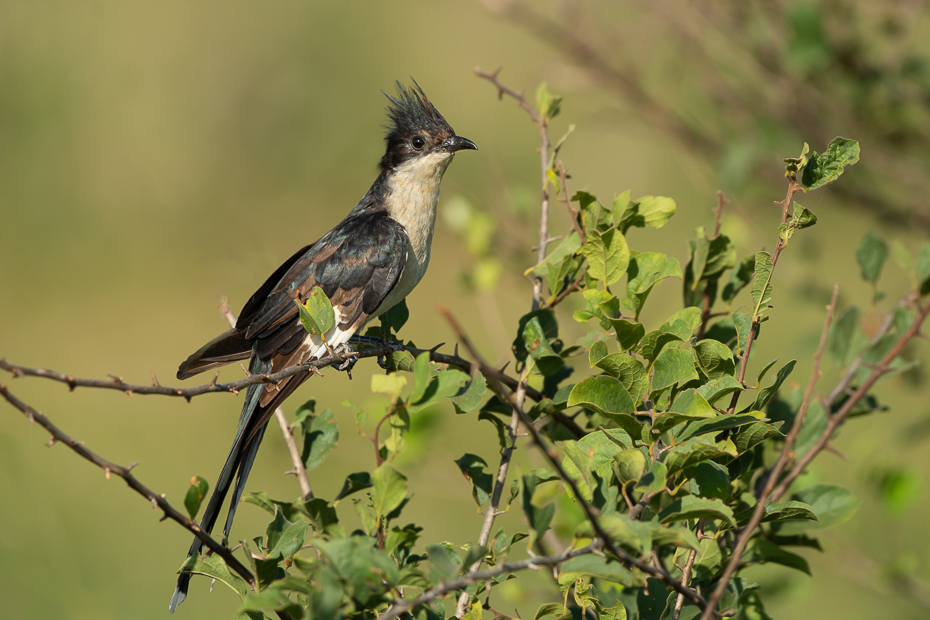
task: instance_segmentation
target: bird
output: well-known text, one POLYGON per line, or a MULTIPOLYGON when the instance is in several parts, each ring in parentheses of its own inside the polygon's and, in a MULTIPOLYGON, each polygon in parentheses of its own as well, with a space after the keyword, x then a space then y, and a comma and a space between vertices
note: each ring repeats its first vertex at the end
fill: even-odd
MULTIPOLYGON (((273 273, 246 302, 234 327, 205 344, 180 365, 176 376, 181 380, 236 361, 248 359, 249 374, 267 374, 324 356, 330 349, 348 351, 349 339, 367 323, 404 299, 422 279, 428 267, 442 177, 458 150, 478 150, 474 142, 457 135, 414 79, 411 87, 396 81, 396 97, 382 91, 387 100, 386 150, 379 164, 379 173, 364 197, 334 228, 314 242, 298 250, 273 273), (300 322, 297 303, 307 298, 314 288, 319 286, 333 304, 335 324, 321 336, 310 333, 300 322)), ((289 377, 276 384, 258 384, 248 387, 234 439, 200 523, 202 530, 211 534, 225 498, 232 491, 222 539, 226 545, 234 516, 268 422, 275 409, 311 375, 304 373, 289 377)), ((191 574, 182 570, 168 608, 172 614, 187 595, 191 574)), ((195 537, 187 557, 200 553, 203 543, 195 537)))

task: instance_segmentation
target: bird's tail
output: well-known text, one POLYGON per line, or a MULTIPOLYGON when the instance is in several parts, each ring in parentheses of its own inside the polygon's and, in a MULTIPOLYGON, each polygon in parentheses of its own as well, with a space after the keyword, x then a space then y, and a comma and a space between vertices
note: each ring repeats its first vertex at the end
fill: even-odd
POLYGON ((252 343, 245 337, 245 331, 233 328, 215 338, 203 346, 180 365, 177 374, 178 379, 186 379, 207 370, 223 366, 232 362, 247 359, 251 356, 252 343))
MULTIPOLYGON (((201 529, 208 534, 212 531, 230 487, 233 491, 228 514, 224 529, 224 544, 229 535, 235 512, 264 434, 267 422, 276 408, 310 375, 297 375, 282 383, 276 395, 266 405, 259 402, 265 389, 265 384, 253 385, 248 389, 235 438, 200 523, 201 529)), ((191 577, 191 573, 183 572, 179 575, 176 589, 169 605, 169 611, 173 612, 186 597, 191 577)), ((251 365, 250 372, 254 374, 263 374, 270 371, 271 363, 262 361, 256 358, 251 365)), ((201 551, 203 544, 199 538, 194 538, 187 557, 193 556, 201 551)))

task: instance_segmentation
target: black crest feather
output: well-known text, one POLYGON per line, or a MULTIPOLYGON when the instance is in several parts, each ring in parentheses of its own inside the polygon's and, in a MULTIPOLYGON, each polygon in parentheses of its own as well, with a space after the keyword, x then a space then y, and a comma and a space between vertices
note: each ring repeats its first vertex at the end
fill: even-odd
POLYGON ((413 134, 425 132, 435 139, 441 140, 455 135, 453 129, 429 100, 417 82, 412 80, 413 86, 407 87, 396 81, 397 95, 393 96, 383 91, 388 100, 387 112, 389 122, 386 126, 386 152, 382 162, 382 167, 391 167, 406 159, 409 154, 404 152, 404 146, 413 134))

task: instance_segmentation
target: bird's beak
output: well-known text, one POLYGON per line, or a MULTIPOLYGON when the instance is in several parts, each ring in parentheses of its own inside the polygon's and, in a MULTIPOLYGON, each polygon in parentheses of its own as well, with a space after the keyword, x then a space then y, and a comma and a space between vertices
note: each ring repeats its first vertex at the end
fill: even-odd
POLYGON ((458 136, 454 136, 449 138, 442 143, 444 149, 450 152, 454 152, 467 149, 478 150, 478 147, 470 140, 466 138, 458 136))

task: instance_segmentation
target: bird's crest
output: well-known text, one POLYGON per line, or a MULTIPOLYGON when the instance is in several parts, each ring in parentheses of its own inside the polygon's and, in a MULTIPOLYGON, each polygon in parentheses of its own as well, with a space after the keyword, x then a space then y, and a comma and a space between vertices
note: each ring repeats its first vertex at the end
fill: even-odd
POLYGON ((389 149, 395 143, 403 140, 415 131, 425 131, 434 136, 455 135, 451 127, 429 100, 422 89, 414 79, 413 84, 410 88, 404 86, 400 81, 396 82, 398 94, 394 96, 384 93, 389 102, 387 108, 389 123, 386 127, 387 133, 385 138, 389 149))

